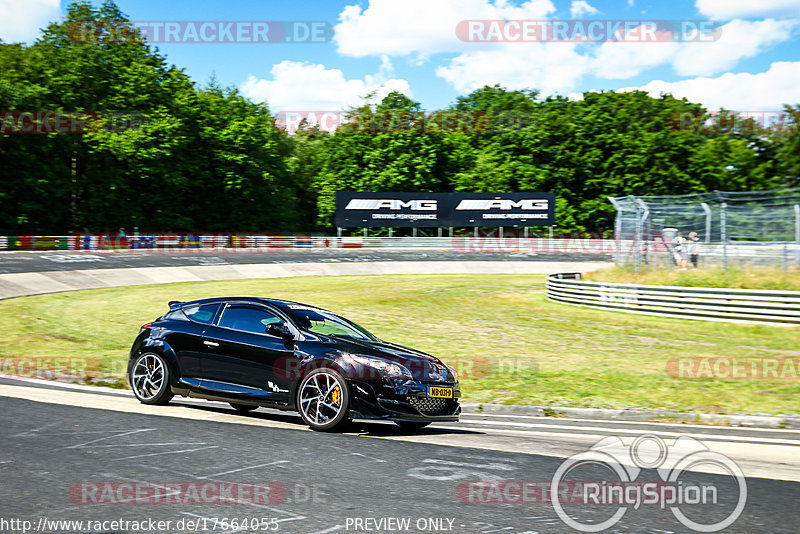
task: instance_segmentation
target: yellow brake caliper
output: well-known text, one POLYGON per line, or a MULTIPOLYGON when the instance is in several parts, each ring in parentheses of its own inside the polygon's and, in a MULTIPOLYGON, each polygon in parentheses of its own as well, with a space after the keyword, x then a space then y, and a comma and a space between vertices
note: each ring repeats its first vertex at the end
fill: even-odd
POLYGON ((337 406, 340 404, 341 396, 341 391, 339 385, 335 386, 332 392, 332 396, 331 397, 333 401, 337 406))

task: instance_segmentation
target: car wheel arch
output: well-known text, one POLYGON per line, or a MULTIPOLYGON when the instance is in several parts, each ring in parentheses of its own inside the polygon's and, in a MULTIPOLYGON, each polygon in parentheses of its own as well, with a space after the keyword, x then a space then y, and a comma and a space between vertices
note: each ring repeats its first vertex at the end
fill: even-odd
POLYGON ((156 344, 142 344, 135 353, 132 354, 129 360, 128 373, 130 380, 131 367, 138 358, 144 354, 150 353, 160 355, 168 367, 169 373, 169 380, 170 386, 177 386, 180 376, 179 367, 177 363, 177 358, 174 350, 167 343, 163 342, 156 344))

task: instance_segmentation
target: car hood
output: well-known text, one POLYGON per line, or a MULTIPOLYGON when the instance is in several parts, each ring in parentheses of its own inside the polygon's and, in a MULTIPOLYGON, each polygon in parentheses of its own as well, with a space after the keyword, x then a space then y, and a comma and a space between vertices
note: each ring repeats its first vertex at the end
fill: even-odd
POLYGON ((382 341, 357 340, 349 338, 336 337, 331 339, 345 351, 357 355, 373 356, 397 363, 402 365, 411 371, 413 377, 418 380, 454 381, 455 377, 445 364, 435 357, 418 350, 382 341))

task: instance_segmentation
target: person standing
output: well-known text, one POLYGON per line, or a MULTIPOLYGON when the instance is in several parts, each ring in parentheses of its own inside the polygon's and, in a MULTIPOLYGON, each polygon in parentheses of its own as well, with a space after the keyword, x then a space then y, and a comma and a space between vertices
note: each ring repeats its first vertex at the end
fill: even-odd
POLYGON ((691 262, 693 269, 697 269, 698 265, 699 247, 699 238, 697 232, 693 231, 689 233, 687 242, 689 261, 691 262))
POLYGON ((686 270, 687 266, 687 243, 680 230, 672 240, 671 244, 673 247, 673 253, 676 265, 679 270, 686 270))
POLYGON ((124 227, 120 227, 118 233, 118 242, 116 247, 114 248, 127 248, 127 235, 124 227))

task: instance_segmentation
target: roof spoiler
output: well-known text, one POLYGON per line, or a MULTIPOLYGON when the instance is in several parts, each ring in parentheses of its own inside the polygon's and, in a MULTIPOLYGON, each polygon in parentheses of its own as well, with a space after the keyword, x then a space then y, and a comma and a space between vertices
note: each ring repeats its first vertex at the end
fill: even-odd
POLYGON ((180 307, 185 303, 181 301, 170 301, 168 304, 170 309, 172 310, 176 309, 180 307))

